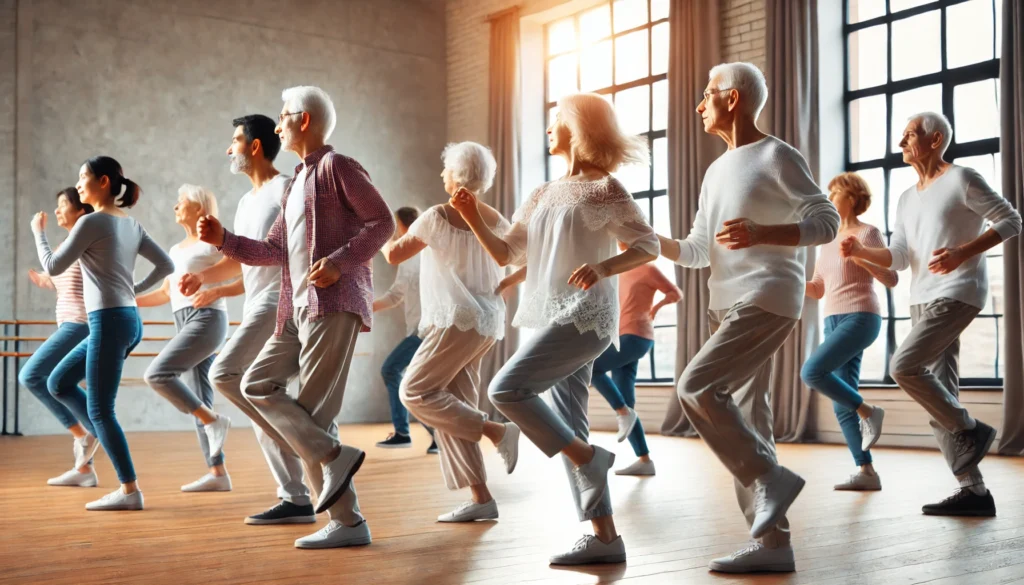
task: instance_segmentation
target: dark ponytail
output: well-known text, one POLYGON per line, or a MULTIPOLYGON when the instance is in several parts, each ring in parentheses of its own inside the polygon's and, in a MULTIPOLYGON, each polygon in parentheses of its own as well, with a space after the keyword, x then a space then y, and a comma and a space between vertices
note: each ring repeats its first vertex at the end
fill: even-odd
POLYGON ((110 184, 110 192, 118 207, 127 208, 134 206, 141 194, 141 188, 134 182, 124 177, 121 165, 113 158, 106 156, 98 156, 88 159, 85 164, 97 179, 104 176, 108 177, 110 184))
POLYGON ((66 187, 57 193, 57 198, 64 196, 72 207, 77 211, 82 211, 86 214, 92 213, 94 210, 91 205, 82 203, 78 192, 75 187, 66 187))

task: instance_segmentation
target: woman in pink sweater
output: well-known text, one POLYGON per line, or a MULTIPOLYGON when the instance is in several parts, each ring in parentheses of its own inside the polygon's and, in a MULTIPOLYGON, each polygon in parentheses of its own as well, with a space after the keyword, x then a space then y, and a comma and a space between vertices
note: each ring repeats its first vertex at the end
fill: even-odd
POLYGON ((897 273, 859 259, 844 259, 839 254, 838 243, 848 236, 853 235, 875 247, 885 247, 881 232, 875 227, 861 222, 858 218, 871 205, 871 193, 865 181, 855 173, 842 173, 829 182, 830 198, 842 218, 839 233, 834 241, 822 246, 812 280, 806 284, 806 296, 817 299, 824 299, 825 339, 803 365, 801 376, 807 385, 833 400, 835 412, 849 448, 859 469, 847 480, 835 486, 835 490, 881 490, 880 478, 873 468, 869 449, 880 437, 884 413, 883 409, 864 402, 858 391, 862 352, 878 338, 882 322, 879 300, 874 290, 875 279, 890 288, 897 284, 897 273))

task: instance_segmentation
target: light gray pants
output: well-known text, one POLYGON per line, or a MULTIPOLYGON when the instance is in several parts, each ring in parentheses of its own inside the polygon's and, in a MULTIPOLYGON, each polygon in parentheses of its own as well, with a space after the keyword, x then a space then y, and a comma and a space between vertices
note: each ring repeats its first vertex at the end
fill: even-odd
MULTIPOLYGON (((899 386, 931 415, 931 425, 942 452, 951 467, 955 457, 955 433, 975 427, 975 421, 958 401, 959 389, 958 360, 960 344, 959 337, 981 310, 975 307, 953 299, 941 298, 928 303, 911 306, 912 329, 894 354, 890 363, 890 374, 899 386)), ((981 474, 976 465, 957 478, 970 478, 972 485, 982 482, 981 474)))
POLYGON ((276 305, 267 305, 253 308, 244 315, 241 323, 219 354, 211 369, 210 378, 217 390, 250 418, 259 444, 278 486, 277 497, 297 505, 310 505, 311 501, 308 488, 303 484, 303 471, 301 459, 242 393, 241 384, 243 376, 273 334, 276 324, 276 305))
MULTIPOLYGON (((336 418, 340 412, 351 361, 362 322, 360 316, 350 313, 331 313, 316 321, 310 321, 307 307, 298 307, 286 323, 281 336, 272 336, 242 379, 243 394, 269 424, 301 458, 309 486, 318 495, 324 486, 321 463, 339 443, 336 418), (298 396, 288 395, 287 386, 297 375, 299 380, 298 396)), ((330 517, 350 526, 358 524, 362 520, 354 483, 328 511, 330 517)))
MULTIPOLYGON (((755 515, 753 485, 755 479, 774 468, 777 464, 769 390, 774 356, 796 325, 796 320, 770 313, 750 303, 739 303, 730 309, 709 311, 711 337, 686 367, 679 380, 677 389, 683 410, 699 435, 733 475, 737 499, 750 527, 755 515)), ((768 549, 783 546, 790 541, 788 519, 782 518, 774 529, 760 540, 768 549)))
MULTIPOLYGON (((209 372, 216 350, 222 344, 227 333, 228 317, 226 312, 218 309, 204 308, 198 309, 187 307, 174 312, 174 317, 177 333, 151 363, 145 374, 145 381, 157 392, 183 413, 190 414, 202 406, 213 407, 214 390, 209 378, 209 372)), ((196 428, 200 446, 208 467, 224 464, 223 453, 211 458, 208 441, 203 424, 196 418, 196 428)))
MULTIPOLYGON (((599 338, 593 331, 581 334, 573 323, 560 326, 550 326, 540 330, 517 350, 496 375, 489 386, 489 395, 496 408, 511 421, 518 425, 524 434, 548 457, 552 457, 570 444, 576 436, 587 442, 589 435, 588 406, 589 390, 594 360, 602 354, 612 342, 610 338, 599 338), (541 399, 539 395, 550 389, 551 406, 541 399)), ((601 502, 589 512, 584 512, 580 505, 580 495, 571 474, 574 464, 563 455, 563 461, 580 521, 612 515, 610 490, 606 490, 601 502)))

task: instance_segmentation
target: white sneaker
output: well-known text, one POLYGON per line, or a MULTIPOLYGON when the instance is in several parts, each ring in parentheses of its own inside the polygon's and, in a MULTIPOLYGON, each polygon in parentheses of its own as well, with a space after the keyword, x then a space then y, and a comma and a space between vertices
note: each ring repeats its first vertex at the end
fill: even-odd
POLYGON ((53 486, 86 487, 96 487, 98 483, 98 479, 94 469, 90 469, 88 473, 81 473, 75 468, 67 471, 60 476, 48 479, 47 484, 53 486))
POLYGON ((499 454, 504 461, 507 473, 511 474, 514 470, 516 466, 518 458, 518 445, 521 432, 518 426, 513 423, 509 422, 505 424, 505 432, 502 438, 496 446, 499 454))
POLYGON ((759 479, 755 480, 755 516, 751 526, 751 536, 755 539, 759 539, 775 527, 778 522, 785 514, 804 486, 805 482, 800 476, 782 466, 777 466, 770 474, 770 478, 766 480, 759 479))
POLYGON ((302 549, 322 549, 366 545, 371 544, 372 538, 368 525, 365 520, 355 527, 348 527, 338 520, 331 520, 329 523, 315 533, 295 540, 294 547, 302 549))
POLYGON ((143 494, 140 489, 130 494, 126 494, 119 488, 95 501, 86 504, 86 510, 91 511, 137 510, 142 510, 144 506, 143 494))
POLYGON ((867 474, 862 471, 858 470, 858 472, 854 473, 845 481, 834 486, 834 490, 839 491, 877 491, 882 489, 879 474, 867 474))
POLYGON ((77 469, 87 465, 94 456, 100 445, 98 438, 87 433, 85 437, 75 439, 73 448, 75 457, 74 469, 77 469))
POLYGON ((464 502, 451 512, 438 516, 437 521, 445 523, 471 522, 477 520, 492 520, 498 518, 498 509, 496 505, 496 501, 493 499, 488 502, 481 504, 470 501, 464 502))
POLYGON ((227 416, 217 414, 217 418, 214 422, 204 425, 205 432, 208 439, 211 458, 221 454, 231 425, 230 420, 227 416))
POLYGON ((605 543, 593 535, 586 535, 575 543, 573 550, 549 557, 549 563, 555 565, 578 565, 604 563, 621 563, 627 561, 623 539, 620 535, 610 543, 605 543))
POLYGON ((730 573, 771 572, 795 572, 794 552, 790 545, 772 549, 764 547, 760 542, 755 542, 729 556, 712 560, 709 564, 710 571, 730 573))
POLYGON ((614 474, 621 476, 655 476, 655 466, 653 461, 644 461, 638 458, 635 462, 626 467, 616 470, 614 474))
POLYGON ((584 465, 574 467, 572 471, 580 497, 580 504, 584 512, 588 512, 598 505, 607 489, 607 479, 608 473, 614 463, 615 458, 614 454, 598 446, 594 446, 594 455, 590 462, 584 465))
POLYGON ((861 418, 859 421, 862 438, 862 451, 867 451, 877 442, 881 435, 884 416, 884 409, 875 406, 871 414, 867 419, 861 418))
POLYGON ((636 413, 632 408, 626 407, 627 411, 627 415, 621 415, 616 412, 616 418, 618 430, 616 438, 618 442, 624 441, 632 431, 638 421, 638 417, 636 413))
POLYGON ((181 486, 181 492, 224 492, 232 490, 232 484, 229 475, 217 476, 211 473, 208 473, 197 480, 181 486))
POLYGON ((334 504, 348 488, 352 478, 364 461, 365 453, 359 449, 341 444, 341 451, 337 457, 329 463, 322 465, 323 475, 323 488, 320 494, 315 511, 318 514, 323 512, 334 504))

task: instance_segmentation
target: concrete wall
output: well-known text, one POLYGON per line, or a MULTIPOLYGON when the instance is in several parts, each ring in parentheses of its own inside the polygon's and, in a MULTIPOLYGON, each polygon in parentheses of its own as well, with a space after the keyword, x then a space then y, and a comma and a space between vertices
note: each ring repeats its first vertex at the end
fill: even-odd
MULTIPOLYGON (((316 1, 238 0, 164 2, 157 0, 1 0, 0 5, 0 194, 7 205, 0 226, 4 239, 1 261, 12 268, 1 272, 0 288, 3 310, 22 319, 52 319, 53 296, 33 289, 23 273, 38 265, 27 222, 36 210, 53 210, 55 191, 74 182, 83 159, 99 153, 113 155, 145 192, 133 213, 160 244, 168 248, 183 236, 171 212, 180 183, 201 183, 218 194, 223 218, 233 218, 237 199, 250 188, 247 178, 229 174, 224 153, 232 134, 231 118, 254 111, 275 117, 281 110, 280 90, 297 84, 318 84, 331 94, 338 112, 338 124, 330 143, 363 163, 391 206, 430 204, 440 199, 439 155, 445 141, 445 12, 438 0, 320 0, 316 1), (13 167, 18 169, 16 189, 11 190, 13 167), (18 65, 13 65, 16 44, 18 65)), ((385 356, 404 333, 399 310, 380 316, 373 332, 360 337, 342 417, 344 421, 387 420, 387 403, 378 370, 385 356)), ((130 360, 118 407, 128 430, 188 428, 191 423, 138 382, 149 360, 130 360)), ((23 391, 21 427, 25 433, 58 432, 57 424, 23 391)), ((388 288, 395 272, 378 257, 374 264, 376 288, 388 288)), ((277 168, 291 174, 299 159, 292 153, 281 153, 277 168)), ((171 319, 168 306, 144 311, 144 319, 171 319)), ((231 320, 240 319, 240 299, 231 304, 231 320)), ((146 335, 170 335, 174 329, 154 327, 146 335)), ((61 239, 51 220, 51 238, 61 239)), ((160 343, 139 348, 156 352, 160 343)), ((150 267, 142 260, 137 275, 150 267)))

